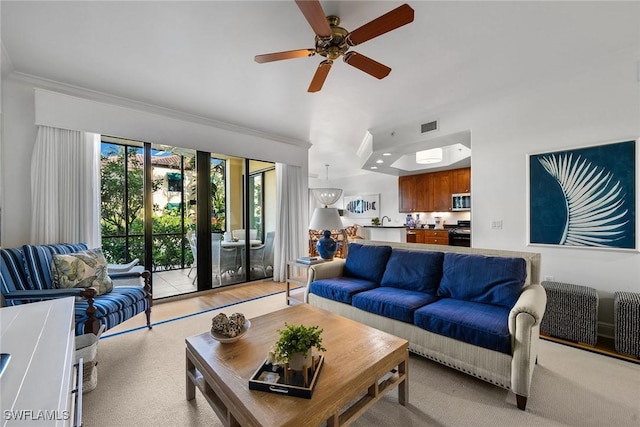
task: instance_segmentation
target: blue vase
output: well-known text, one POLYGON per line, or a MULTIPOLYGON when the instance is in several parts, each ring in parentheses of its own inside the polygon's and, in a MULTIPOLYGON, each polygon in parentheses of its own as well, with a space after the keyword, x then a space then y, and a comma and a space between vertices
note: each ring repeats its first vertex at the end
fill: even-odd
POLYGON ((337 249, 337 245, 334 239, 331 238, 331 232, 328 230, 323 230, 323 237, 318 240, 316 245, 318 253, 322 259, 329 260, 333 259, 337 249))

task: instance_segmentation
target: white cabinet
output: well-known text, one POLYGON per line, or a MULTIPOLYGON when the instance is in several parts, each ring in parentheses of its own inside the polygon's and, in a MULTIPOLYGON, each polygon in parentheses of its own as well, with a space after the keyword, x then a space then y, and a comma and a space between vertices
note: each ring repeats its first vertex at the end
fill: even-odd
POLYGON ((50 426, 62 426, 81 425, 81 400, 75 400, 82 393, 73 391, 79 381, 74 362, 75 344, 74 321, 74 298, 70 297, 49 301, 26 304, 0 309, 0 352, 10 354, 11 357, 1 377, 0 397, 3 426, 23 426, 27 425, 50 426))

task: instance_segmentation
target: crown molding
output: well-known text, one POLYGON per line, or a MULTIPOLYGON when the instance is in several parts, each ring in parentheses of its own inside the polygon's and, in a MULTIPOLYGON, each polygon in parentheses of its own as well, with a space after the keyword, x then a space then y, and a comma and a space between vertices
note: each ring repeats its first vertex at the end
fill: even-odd
POLYGON ((129 108, 173 118, 237 133, 261 138, 307 149, 311 147, 310 142, 287 137, 280 135, 276 135, 241 126, 220 121, 210 118, 187 113, 169 108, 146 103, 123 97, 118 96, 48 79, 13 70, 7 78, 13 80, 33 85, 40 88, 59 92, 64 94, 129 108))

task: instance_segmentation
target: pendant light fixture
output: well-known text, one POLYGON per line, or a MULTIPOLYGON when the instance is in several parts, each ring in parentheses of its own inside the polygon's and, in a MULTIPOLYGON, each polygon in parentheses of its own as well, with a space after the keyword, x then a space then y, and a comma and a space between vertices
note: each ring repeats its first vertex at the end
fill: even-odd
POLYGON ((313 195, 316 199, 320 203, 326 207, 329 205, 335 204, 340 198, 342 194, 342 189, 334 188, 329 187, 329 183, 328 172, 329 165, 325 163, 326 171, 326 188, 319 188, 311 189, 313 195))

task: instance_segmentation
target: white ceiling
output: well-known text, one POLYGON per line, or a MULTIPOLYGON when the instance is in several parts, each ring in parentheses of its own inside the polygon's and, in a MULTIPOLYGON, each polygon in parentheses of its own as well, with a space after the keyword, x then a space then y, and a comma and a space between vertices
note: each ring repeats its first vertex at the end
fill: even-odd
MULTIPOLYGON (((556 71, 579 70, 618 51, 639 45, 638 2, 449 2, 409 1, 415 12, 414 22, 351 49, 392 67, 391 75, 380 81, 340 61, 335 62, 321 92, 311 94, 306 91, 321 57, 317 56, 262 64, 254 62, 255 54, 314 47, 314 33, 293 1, 198 1, 192 2, 144 1, 71 1, 17 2, 1 0, 1 41, 14 71, 205 117, 312 144, 309 154, 309 175, 325 178, 325 164, 330 164, 330 179, 362 173, 363 159, 356 154, 368 131, 423 123, 440 113, 508 92, 516 87, 552 78, 556 71)), ((370 1, 321 2, 325 13, 339 15, 343 27, 350 31, 402 4, 398 2, 370 1)))

